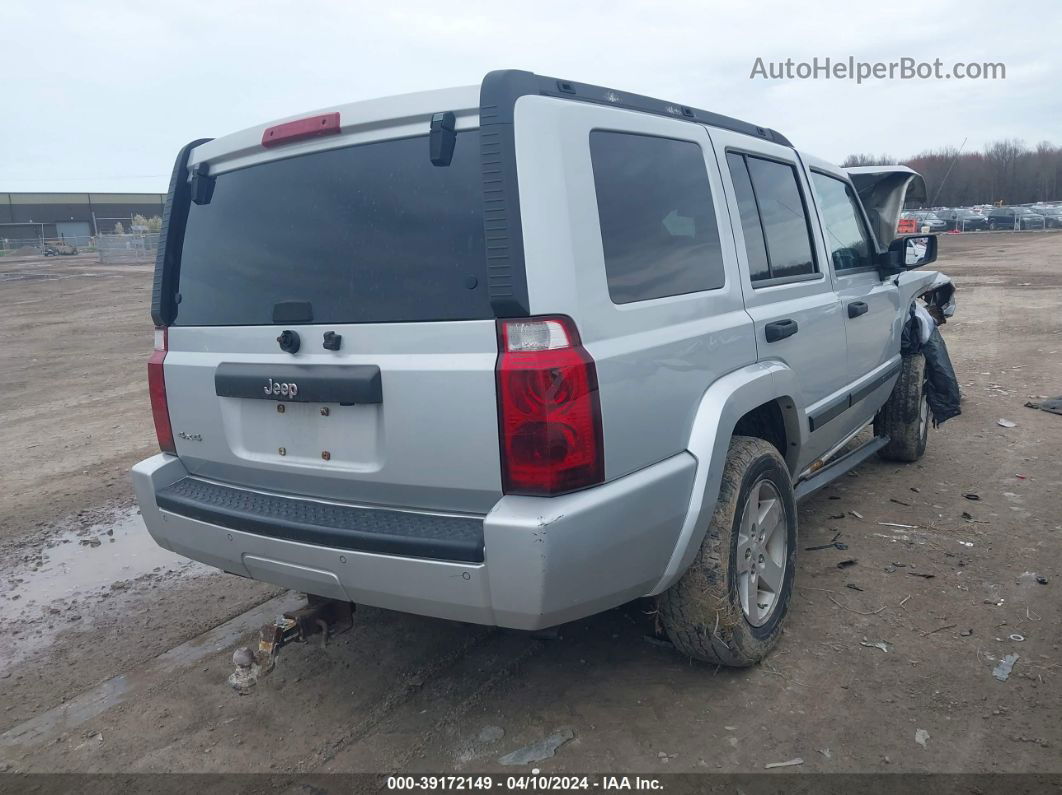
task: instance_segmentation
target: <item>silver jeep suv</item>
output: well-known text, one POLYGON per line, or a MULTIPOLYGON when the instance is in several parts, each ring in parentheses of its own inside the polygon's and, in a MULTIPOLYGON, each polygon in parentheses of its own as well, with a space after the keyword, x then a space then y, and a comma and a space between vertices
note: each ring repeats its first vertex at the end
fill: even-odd
POLYGON ((173 170, 154 282, 155 351, 149 363, 150 396, 161 453, 134 466, 135 489, 148 529, 160 546, 223 570, 327 598, 476 623, 533 630, 577 619, 642 596, 658 596, 663 627, 679 650, 699 659, 744 666, 760 660, 777 640, 792 591, 798 500, 875 453, 912 461, 924 451, 928 426, 922 356, 900 354, 912 305, 937 274, 907 269, 935 259, 935 237, 892 239, 905 190, 921 180, 905 167, 847 171, 798 151, 779 132, 693 108, 517 70, 488 73, 481 85, 349 104, 187 145, 173 170))

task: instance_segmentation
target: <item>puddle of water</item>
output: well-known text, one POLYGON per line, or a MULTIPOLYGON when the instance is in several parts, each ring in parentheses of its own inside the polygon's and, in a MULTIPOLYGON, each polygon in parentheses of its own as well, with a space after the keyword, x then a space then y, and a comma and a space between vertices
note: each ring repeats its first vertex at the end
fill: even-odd
POLYGON ((25 615, 27 608, 47 606, 57 601, 89 594, 109 587, 115 582, 135 579, 149 573, 164 573, 199 574, 211 569, 159 547, 149 534, 138 511, 132 508, 117 515, 113 521, 93 526, 86 531, 67 531, 52 538, 42 553, 43 561, 35 571, 30 568, 10 573, 6 578, 8 584, 2 595, 7 598, 0 601, 0 619, 13 620, 25 615))

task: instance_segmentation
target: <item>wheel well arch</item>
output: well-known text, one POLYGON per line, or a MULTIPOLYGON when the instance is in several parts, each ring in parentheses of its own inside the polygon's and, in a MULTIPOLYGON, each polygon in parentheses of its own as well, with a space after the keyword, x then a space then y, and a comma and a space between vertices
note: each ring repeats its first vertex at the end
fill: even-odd
POLYGON ((764 402, 748 411, 738 419, 733 431, 734 435, 750 436, 763 439, 773 445, 786 461, 791 473, 795 472, 799 451, 800 437, 797 413, 795 403, 791 398, 784 396, 764 402))

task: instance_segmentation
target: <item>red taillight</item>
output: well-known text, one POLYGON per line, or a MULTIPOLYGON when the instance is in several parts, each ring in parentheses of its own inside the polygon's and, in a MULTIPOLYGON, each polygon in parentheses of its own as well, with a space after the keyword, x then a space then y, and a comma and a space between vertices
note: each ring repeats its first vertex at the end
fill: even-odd
POLYGON ((327 135, 339 134, 341 130, 339 112, 333 112, 284 123, 267 128, 262 135, 261 145, 266 148, 277 145, 327 135))
POLYGON ((153 418, 159 445, 162 452, 177 454, 169 417, 163 368, 168 346, 167 328, 156 328, 154 350, 148 361, 148 384, 153 418))
POLYGON ((596 369, 592 358, 582 346, 573 321, 566 316, 498 320, 499 352, 497 375, 503 490, 508 494, 551 496, 601 483, 604 478, 602 428, 596 369))

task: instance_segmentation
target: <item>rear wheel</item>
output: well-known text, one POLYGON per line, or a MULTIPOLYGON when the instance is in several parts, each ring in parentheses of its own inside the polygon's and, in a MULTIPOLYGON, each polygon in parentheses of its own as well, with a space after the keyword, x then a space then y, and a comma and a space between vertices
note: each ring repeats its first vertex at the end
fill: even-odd
POLYGON ((775 446, 759 438, 735 436, 731 442, 717 503, 697 557, 682 578, 658 599, 659 616, 668 637, 679 651, 701 661, 738 667, 750 666, 762 660, 778 641, 792 593, 797 524, 795 502, 788 468, 775 446))
POLYGON ((874 422, 875 435, 888 435, 889 441, 878 453, 885 460, 907 462, 915 461, 923 457, 927 444, 930 416, 925 386, 925 358, 921 353, 903 357, 900 375, 887 402, 879 411, 874 422))

